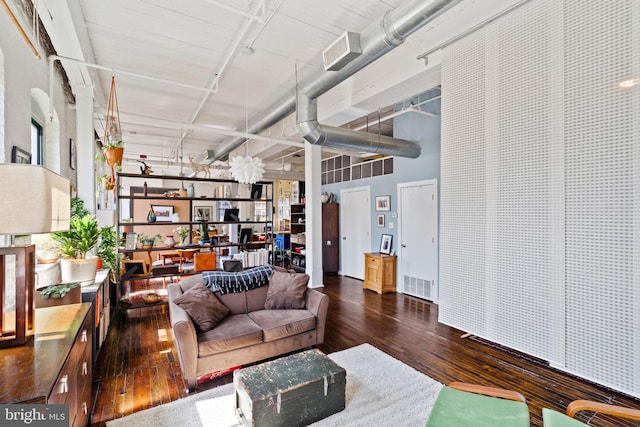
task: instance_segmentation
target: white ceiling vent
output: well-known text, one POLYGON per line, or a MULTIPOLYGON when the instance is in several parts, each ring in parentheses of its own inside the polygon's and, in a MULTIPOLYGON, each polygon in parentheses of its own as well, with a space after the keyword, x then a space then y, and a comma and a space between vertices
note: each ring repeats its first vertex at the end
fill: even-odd
POLYGON ((360 35, 357 33, 349 32, 345 32, 333 43, 328 48, 323 51, 323 59, 325 71, 336 71, 342 68, 353 59, 362 53, 360 45, 360 35))

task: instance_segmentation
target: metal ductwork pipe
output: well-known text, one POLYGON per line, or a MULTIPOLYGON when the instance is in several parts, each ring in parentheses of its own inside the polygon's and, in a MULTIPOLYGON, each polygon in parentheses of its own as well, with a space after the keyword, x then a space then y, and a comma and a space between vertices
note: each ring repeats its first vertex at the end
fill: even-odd
MULTIPOLYGON (((298 84, 297 92, 310 100, 314 100, 321 95, 356 73, 402 43, 410 35, 460 1, 456 0, 409 0, 393 10, 389 11, 366 28, 361 34, 360 42, 362 54, 338 71, 326 71, 321 66, 306 79, 298 84)), ((249 127, 248 133, 258 133, 281 120, 293 112, 296 104, 296 90, 289 92, 265 109, 262 117, 249 127)), ((319 131, 334 135, 345 145, 335 145, 329 140, 327 146, 347 148, 359 151, 366 151, 367 142, 361 142, 371 136, 364 133, 357 133, 361 137, 357 139, 352 136, 338 136, 335 131, 328 132, 328 127, 322 126, 319 131)), ((216 153, 216 159, 224 159, 233 150, 244 142, 245 138, 236 138, 222 144, 216 153)), ((407 150, 402 148, 408 142, 387 137, 381 145, 390 150, 396 151, 396 155, 402 156, 407 150)), ((390 155, 391 151, 379 151, 390 155)), ((335 128, 342 133, 344 129, 335 128)))
POLYGON ((412 158, 416 158, 420 155, 421 147, 415 142, 379 135, 319 124, 317 120, 317 99, 309 99, 306 95, 299 93, 297 98, 296 117, 298 128, 308 142, 312 144, 344 149, 354 150, 412 158))

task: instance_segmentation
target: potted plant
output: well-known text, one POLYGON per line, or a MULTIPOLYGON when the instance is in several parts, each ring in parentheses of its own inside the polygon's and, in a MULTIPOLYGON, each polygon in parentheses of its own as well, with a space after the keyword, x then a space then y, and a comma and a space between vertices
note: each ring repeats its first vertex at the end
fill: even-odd
POLYGON ((117 166, 121 166, 122 162, 124 148, 123 147, 123 141, 121 140, 115 141, 117 142, 109 141, 103 145, 102 151, 103 157, 107 164, 111 167, 117 166))
POLYGON ((35 304, 36 308, 46 307, 76 303, 80 303, 82 299, 80 286, 80 282, 72 282, 68 283, 54 284, 37 289, 35 296, 35 304))
POLYGON ((90 214, 86 214, 82 216, 77 215, 70 218, 70 231, 57 232, 51 233, 52 239, 57 243, 58 251, 62 255, 61 266, 62 281, 67 282, 95 280, 95 276, 97 269, 98 257, 88 257, 89 252, 95 249, 99 243, 100 231, 96 217, 90 214))
POLYGON ((102 186, 106 191, 113 191, 115 188, 115 184, 112 179, 111 175, 105 174, 96 177, 98 184, 102 186))
POLYGON ((139 234, 138 236, 138 240, 140 243, 143 249, 147 250, 153 248, 156 242, 156 240, 161 238, 161 234, 157 234, 154 236, 148 236, 144 234, 139 234))

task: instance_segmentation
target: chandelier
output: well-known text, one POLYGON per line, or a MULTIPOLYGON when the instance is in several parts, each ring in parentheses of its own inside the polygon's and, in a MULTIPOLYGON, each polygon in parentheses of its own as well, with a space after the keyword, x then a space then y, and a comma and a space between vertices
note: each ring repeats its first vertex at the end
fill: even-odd
POLYGON ((230 166, 230 172, 233 178, 240 183, 245 184, 253 184, 262 179, 264 172, 264 163, 260 158, 252 157, 248 156, 237 156, 231 159, 229 164, 230 166))

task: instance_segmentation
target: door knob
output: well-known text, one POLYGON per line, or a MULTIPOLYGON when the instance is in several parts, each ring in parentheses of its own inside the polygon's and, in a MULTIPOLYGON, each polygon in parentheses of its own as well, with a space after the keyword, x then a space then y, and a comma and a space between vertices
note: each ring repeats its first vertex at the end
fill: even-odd
POLYGON ((406 245, 404 244, 401 245, 402 248, 406 248, 406 245))

